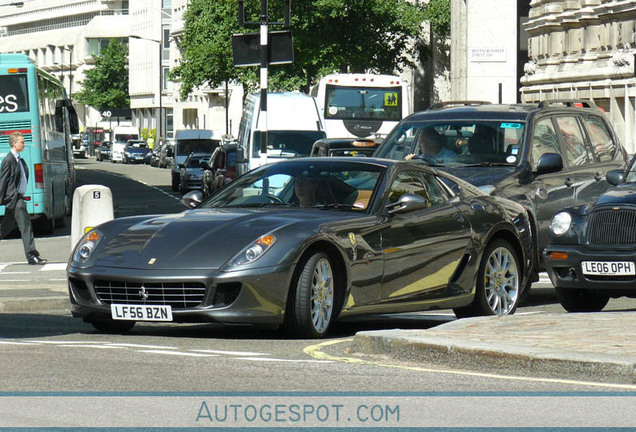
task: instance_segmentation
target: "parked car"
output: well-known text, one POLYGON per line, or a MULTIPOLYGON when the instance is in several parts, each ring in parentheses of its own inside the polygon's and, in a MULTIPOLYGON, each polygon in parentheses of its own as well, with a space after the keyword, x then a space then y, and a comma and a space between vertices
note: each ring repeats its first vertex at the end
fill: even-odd
POLYGON ((150 154, 150 165, 154 167, 159 167, 161 154, 161 151, 162 147, 166 144, 160 143, 156 143, 153 149, 151 149, 150 154))
POLYGON ((174 142, 164 142, 161 147, 160 152, 158 158, 158 166, 161 168, 171 168, 174 162, 174 142))
POLYGON ((87 147, 79 134, 72 135, 72 150, 74 158, 79 158, 86 159, 88 155, 87 147))
POLYGON ((235 179, 237 175, 237 143, 223 144, 216 149, 207 163, 203 165, 203 175, 202 186, 203 196, 207 197, 211 195, 221 188, 235 179))
POLYGON ((73 251, 67 271, 73 315, 104 331, 124 331, 133 327, 136 321, 213 322, 275 326, 283 324, 298 337, 323 337, 335 319, 358 315, 452 308, 458 316, 513 314, 530 270, 532 248, 527 211, 519 204, 489 195, 466 182, 425 165, 411 162, 349 157, 344 158, 297 158, 265 165, 243 175, 202 203, 202 191, 192 191, 182 198, 191 209, 179 214, 117 218, 96 227, 80 240, 73 251))
POLYGON ((550 225, 551 236, 549 244, 543 253, 550 279, 555 287, 558 300, 568 312, 594 312, 602 310, 610 299, 624 296, 636 299, 636 159, 632 159, 631 166, 627 172, 616 170, 607 174, 608 181, 617 187, 608 190, 594 202, 564 209, 554 216, 550 225))
POLYGON ((179 165, 180 175, 180 179, 179 183, 180 191, 183 195, 189 191, 197 189, 200 190, 203 188, 203 169, 204 165, 210 159, 211 153, 194 152, 189 154, 185 160, 185 162, 179 165))
POLYGON ((95 149, 95 153, 96 159, 98 161, 110 160, 111 156, 111 150, 112 142, 110 141, 102 141, 99 146, 98 145, 95 149))
MULTIPOLYGON (((481 102, 454 102, 435 106, 429 110, 411 115, 402 121, 385 140, 374 155, 378 157, 401 160, 407 157, 438 168, 470 182, 488 193, 516 201, 528 209, 535 243, 534 268, 543 272, 545 266, 542 253, 550 238, 549 225, 552 217, 562 208, 594 201, 610 187, 605 174, 614 169, 626 169, 628 158, 604 113, 589 101, 554 101, 537 104, 498 105, 481 102), (431 157, 418 149, 418 140, 425 144, 432 140, 437 145, 436 151, 431 157)), ((538 273, 532 279, 538 281, 538 273)))
POLYGON ((312 147, 311 154, 312 157, 328 156, 372 156, 379 145, 379 143, 373 140, 364 139, 342 138, 336 139, 322 139, 315 142, 312 147))

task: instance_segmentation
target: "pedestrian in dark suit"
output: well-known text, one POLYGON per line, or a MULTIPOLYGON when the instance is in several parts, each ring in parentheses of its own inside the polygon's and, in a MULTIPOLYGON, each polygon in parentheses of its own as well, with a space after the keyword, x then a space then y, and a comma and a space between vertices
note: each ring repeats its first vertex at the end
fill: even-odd
POLYGON ((19 155, 25 149, 25 140, 23 134, 19 132, 13 132, 8 139, 11 149, 10 153, 5 156, 0 167, 0 205, 5 205, 5 214, 0 225, 0 240, 10 234, 17 225, 21 235, 28 264, 37 265, 45 264, 47 260, 39 257, 39 253, 35 247, 33 232, 24 197, 26 190, 29 172, 26 164, 19 155))

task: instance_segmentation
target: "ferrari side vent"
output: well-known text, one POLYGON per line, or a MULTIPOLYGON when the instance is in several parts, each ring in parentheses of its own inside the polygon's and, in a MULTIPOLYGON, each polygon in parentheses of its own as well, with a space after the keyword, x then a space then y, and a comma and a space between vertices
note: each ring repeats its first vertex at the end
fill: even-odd
POLYGON ((89 290, 87 285, 84 281, 70 277, 69 281, 69 285, 71 289, 71 296, 73 300, 80 304, 94 304, 89 290))
POLYGON ((241 283, 236 282, 234 283, 226 283, 218 284, 216 287, 213 300, 213 305, 216 307, 227 306, 233 303, 237 298, 240 292, 241 288, 241 283))
POLYGON ((465 269, 470 260, 470 256, 471 255, 467 254, 462 257, 462 258, 454 273, 449 282, 449 284, 455 283, 461 275, 465 269))

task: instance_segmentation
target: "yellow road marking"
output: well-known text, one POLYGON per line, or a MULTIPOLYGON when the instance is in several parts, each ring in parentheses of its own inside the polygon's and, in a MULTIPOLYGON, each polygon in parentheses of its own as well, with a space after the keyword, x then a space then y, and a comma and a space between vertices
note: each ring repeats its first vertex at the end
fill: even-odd
POLYGON ((335 345, 340 343, 351 342, 353 338, 326 341, 305 347, 302 351, 313 358, 324 360, 329 360, 350 363, 360 364, 422 372, 466 376, 470 376, 508 380, 513 380, 531 382, 553 383, 562 384, 587 386, 629 390, 636 390, 636 385, 609 383, 601 383, 582 381, 564 379, 527 377, 510 375, 511 376, 479 372, 425 368, 423 367, 389 363, 382 361, 370 360, 358 358, 341 356, 333 356, 322 351, 324 347, 335 345))

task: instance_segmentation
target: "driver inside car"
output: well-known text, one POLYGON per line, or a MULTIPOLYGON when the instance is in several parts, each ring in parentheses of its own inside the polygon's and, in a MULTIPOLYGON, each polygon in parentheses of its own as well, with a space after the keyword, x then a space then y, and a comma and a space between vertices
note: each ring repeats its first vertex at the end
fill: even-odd
POLYGON ((294 192, 300 206, 303 207, 310 207, 316 205, 318 202, 317 189, 318 191, 318 178, 311 176, 306 173, 303 173, 297 177, 296 177, 294 185, 294 192))
POLYGON ((432 127, 422 129, 418 137, 418 144, 419 154, 410 154, 405 157, 406 161, 415 158, 430 160, 436 162, 439 160, 446 160, 454 158, 457 154, 443 145, 443 137, 432 127))

